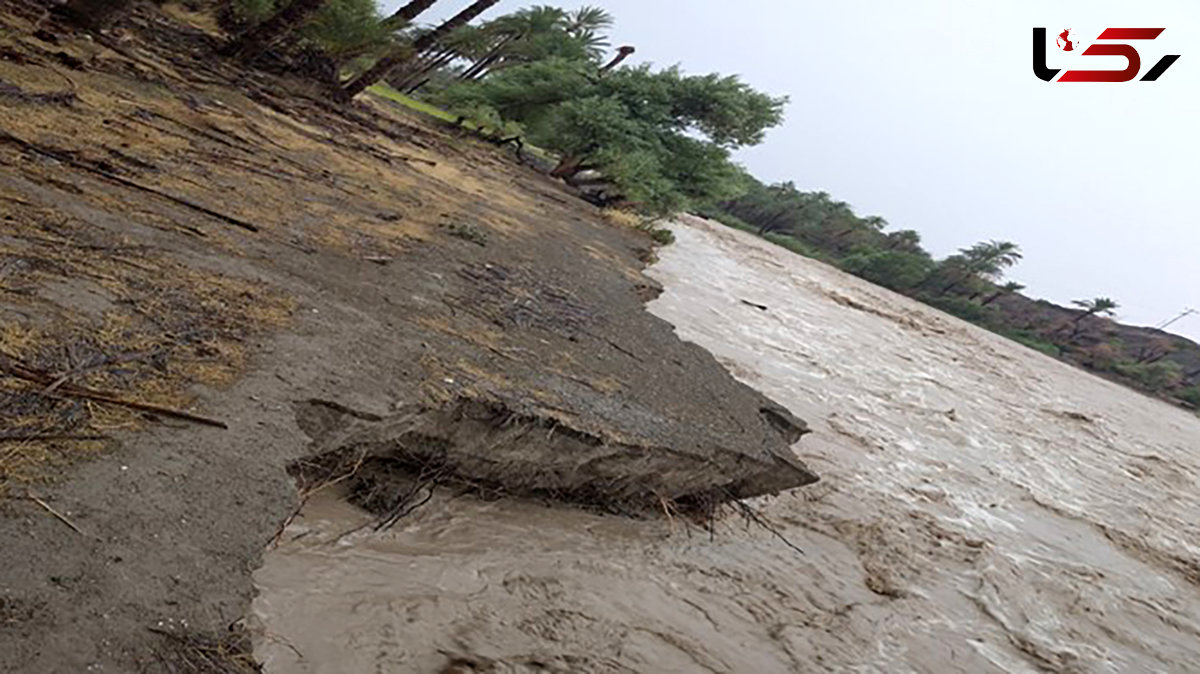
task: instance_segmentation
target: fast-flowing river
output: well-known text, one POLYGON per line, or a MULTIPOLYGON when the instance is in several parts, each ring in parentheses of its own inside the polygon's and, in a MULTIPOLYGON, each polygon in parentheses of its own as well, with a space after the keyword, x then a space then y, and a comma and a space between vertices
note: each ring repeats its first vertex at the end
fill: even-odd
POLYGON ((1196 671, 1200 666, 1200 418, 1069 367, 1045 356, 741 232, 686 217, 649 273, 666 287, 648 309, 676 325, 680 336, 708 348, 739 378, 783 404, 814 428, 795 448, 823 480, 811 487, 754 504, 803 555, 763 528, 728 516, 713 536, 677 521, 640 522, 521 502, 439 496, 388 532, 351 532, 370 517, 332 496, 313 500, 256 574, 257 654, 272 672, 789 672, 1196 671))

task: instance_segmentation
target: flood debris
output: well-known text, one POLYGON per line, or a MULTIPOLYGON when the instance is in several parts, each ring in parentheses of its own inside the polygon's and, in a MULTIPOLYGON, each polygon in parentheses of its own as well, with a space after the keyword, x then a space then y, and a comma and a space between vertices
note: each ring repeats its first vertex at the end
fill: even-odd
POLYGON ((0 80, 0 101, 44 105, 57 105, 68 106, 76 100, 76 94, 72 91, 36 92, 29 92, 14 84, 0 80))
POLYGON ((223 634, 206 634, 179 628, 147 627, 149 631, 163 638, 155 653, 156 664, 161 666, 164 671, 183 674, 255 674, 263 671, 253 657, 251 638, 248 631, 238 622, 223 634))
POLYGON ((228 429, 228 425, 222 421, 190 413, 161 405, 125 399, 115 393, 95 390, 65 383, 66 375, 54 378, 47 374, 26 368, 17 363, 8 361, 4 356, 0 355, 0 372, 25 381, 46 385, 46 388, 39 392, 39 395, 75 397, 112 404, 158 415, 169 417, 224 429, 228 429))
MULTIPOLYGON (((304 488, 351 476, 347 482, 351 501, 384 517, 381 526, 389 526, 409 512, 439 484, 487 496, 527 496, 593 507, 620 514, 639 514, 666 511, 710 512, 717 505, 814 483, 818 478, 799 460, 780 451, 756 456, 722 444, 716 437, 711 444, 684 448, 636 441, 616 429, 585 429, 567 416, 517 400, 461 396, 441 405, 412 405, 387 418, 376 421, 344 417, 327 425, 314 441, 311 454, 293 467, 304 488)), ((762 408, 762 417, 789 445, 805 432, 805 426, 784 410, 762 408)))
POLYGON ((769 306, 743 299, 742 299, 740 301, 741 303, 766 312, 769 308, 769 306))
MULTIPOLYGON (((31 142, 0 130, 0 142, 17 146, 26 152, 64 163, 76 168, 129 188, 155 195, 177 205, 187 208, 248 231, 257 233, 261 230, 257 225, 224 213, 219 212, 190 200, 141 183, 119 175, 105 166, 79 160, 67 152, 44 145, 31 142)), ((199 235, 204 236, 203 232, 197 231, 199 235)))

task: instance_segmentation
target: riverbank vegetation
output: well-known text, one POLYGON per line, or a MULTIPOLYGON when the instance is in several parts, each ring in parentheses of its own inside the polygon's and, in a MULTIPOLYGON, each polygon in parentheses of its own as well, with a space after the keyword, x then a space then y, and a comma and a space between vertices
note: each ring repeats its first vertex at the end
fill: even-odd
MULTIPOLYGON (((564 8, 536 5, 483 17, 499 0, 474 0, 444 22, 426 26, 419 21, 425 10, 446 0, 410 0, 388 16, 371 0, 193 0, 194 9, 209 9, 231 35, 224 52, 254 67, 284 71, 321 80, 343 101, 367 89, 502 145, 514 145, 519 157, 576 187, 593 203, 641 214, 645 223, 687 209, 756 234, 797 253, 820 260, 1059 358, 1139 389, 1195 406, 1200 404, 1200 344, 1160 331, 1120 325, 1110 318, 1118 303, 1107 297, 1080 299, 1072 309, 1022 296, 1023 285, 1005 276, 1022 259, 1018 244, 1002 240, 981 241, 939 260, 922 247, 918 231, 891 227, 881 216, 862 216, 827 192, 802 190, 791 182, 763 184, 731 160, 732 151, 762 142, 765 131, 781 123, 787 98, 756 91, 736 76, 688 73, 680 67, 658 68, 627 63, 636 46, 612 44, 608 34, 615 18, 598 7, 564 8)), ((72 0, 63 6, 67 15, 94 29, 113 20, 129 0, 72 0)))

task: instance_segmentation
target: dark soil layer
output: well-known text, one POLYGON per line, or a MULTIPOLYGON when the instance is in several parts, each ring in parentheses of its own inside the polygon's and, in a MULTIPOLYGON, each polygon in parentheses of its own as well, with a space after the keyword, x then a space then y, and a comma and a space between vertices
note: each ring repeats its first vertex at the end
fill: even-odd
POLYGON ((252 591, 249 573, 301 497, 287 469, 303 457, 358 456, 358 464, 426 466, 489 489, 625 509, 746 497, 805 484, 815 480, 788 447, 804 431, 801 422, 728 375, 713 358, 641 308, 656 289, 639 271, 652 254, 646 235, 621 226, 509 156, 372 100, 334 107, 314 85, 247 72, 212 55, 218 43, 205 17, 146 8, 111 34, 91 40, 55 27, 39 31, 40 6, 5 4, 0 26, 0 357, 11 375, 0 381, 0 671, 178 671, 238 649, 238 625, 252 591), (226 425, 227 430, 145 411, 148 405, 188 410, 226 425))

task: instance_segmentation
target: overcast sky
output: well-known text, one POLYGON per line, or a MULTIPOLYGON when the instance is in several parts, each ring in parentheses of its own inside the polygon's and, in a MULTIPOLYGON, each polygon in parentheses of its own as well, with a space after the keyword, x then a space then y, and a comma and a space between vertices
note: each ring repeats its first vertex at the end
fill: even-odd
MULTIPOLYGON (((1200 308, 1200 3, 1192 1, 1020 1, 848 0, 816 2, 793 0, 586 0, 614 14, 613 42, 637 47, 636 60, 697 72, 737 73, 758 89, 791 97, 784 124, 771 132, 763 145, 740 152, 739 159, 763 181, 793 180, 802 189, 828 191, 863 215, 882 215, 895 228, 917 229, 937 257, 985 238, 1019 242, 1026 257, 1009 275, 1028 286, 1027 294, 1061 303, 1103 295, 1119 301, 1121 321, 1154 326, 1188 307, 1200 308), (1107 27, 1166 27, 1159 39, 1133 43, 1141 53, 1143 74, 1165 53, 1182 56, 1157 82, 1101 83, 1045 83, 1031 70, 1031 28, 1045 26, 1052 35, 1068 27, 1086 44, 1107 27)), ((1122 69, 1125 59, 1060 52, 1051 41, 1047 59, 1051 68, 1122 69)), ((1200 314, 1176 322, 1169 330, 1200 340, 1200 314)), ((468 4, 467 0, 441 0, 437 12, 421 18, 433 21, 468 4)), ((504 0, 484 18, 532 4, 504 0)))

